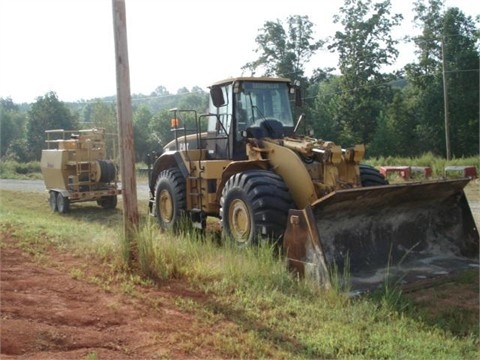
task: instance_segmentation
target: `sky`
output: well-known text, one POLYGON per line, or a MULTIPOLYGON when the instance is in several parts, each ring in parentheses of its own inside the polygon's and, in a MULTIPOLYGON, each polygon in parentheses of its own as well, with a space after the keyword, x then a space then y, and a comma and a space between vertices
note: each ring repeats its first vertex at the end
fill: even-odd
MULTIPOLYGON (((179 88, 198 86, 205 89, 212 83, 229 77, 242 75, 241 67, 256 58, 255 49, 255 38, 266 21, 285 21, 289 15, 307 15, 314 26, 314 39, 325 39, 334 34, 339 27, 333 23, 333 17, 342 5, 344 0, 244 0, 240 1, 216 0, 126 0, 127 30, 131 93, 149 95, 159 86, 163 86, 171 93, 176 93, 179 88)), ((61 101, 78 101, 116 95, 116 79, 112 7, 112 0, 0 0, 0 98, 10 98, 16 103, 31 102, 53 90, 61 101)), ((404 14, 402 26, 394 32, 393 36, 398 39, 418 32, 412 22, 413 16, 411 11, 413 0, 392 0, 393 12, 404 14)), ((307 67, 307 75, 312 68, 336 67, 338 59, 334 53, 324 50, 318 52, 311 60, 307 67)), ((467 15, 474 17, 480 13, 480 6, 475 0, 445 0, 445 6, 459 8, 467 15)), ((392 69, 399 69, 414 59, 413 47, 405 45, 399 48, 401 55, 392 69)))

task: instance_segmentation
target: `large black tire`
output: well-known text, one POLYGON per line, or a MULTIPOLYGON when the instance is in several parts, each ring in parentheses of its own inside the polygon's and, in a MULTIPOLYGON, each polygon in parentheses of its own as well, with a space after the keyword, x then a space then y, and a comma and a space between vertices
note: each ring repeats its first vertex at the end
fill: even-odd
POLYGON ((108 210, 111 209, 115 209, 117 205, 117 196, 115 195, 111 196, 104 196, 97 200, 97 204, 104 209, 108 210))
POLYGON ((164 230, 169 230, 178 231, 185 217, 186 201, 186 188, 185 179, 179 170, 175 168, 161 171, 157 179, 155 190, 155 196, 156 214, 160 227, 164 230))
POLYGON ((58 193, 57 196, 57 208, 59 213, 64 214, 68 212, 70 208, 70 201, 68 197, 64 197, 61 193, 58 193))
POLYGON ((364 164, 360 164, 360 173, 361 183, 363 187, 388 185, 388 182, 382 174, 375 168, 369 165, 364 164))
POLYGON ((113 162, 104 160, 100 160, 96 161, 98 162, 100 169, 100 178, 98 181, 101 183, 108 183, 114 181, 116 177, 116 168, 113 162))
POLYGON ((57 192, 52 190, 50 190, 49 195, 49 204, 52 211, 52 212, 56 212, 58 211, 57 202, 57 192))
POLYGON ((257 244, 260 238, 267 238, 275 242, 280 241, 285 229, 289 210, 294 205, 287 187, 281 177, 269 171, 251 170, 234 175, 227 182, 222 192, 220 214, 223 231, 223 235, 240 247, 257 244))

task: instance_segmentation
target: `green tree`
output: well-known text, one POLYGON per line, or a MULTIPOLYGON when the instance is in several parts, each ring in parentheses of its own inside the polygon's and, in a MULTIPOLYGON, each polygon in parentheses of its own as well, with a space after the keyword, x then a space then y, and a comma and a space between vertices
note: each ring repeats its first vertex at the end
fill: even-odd
POLYGON ((157 150, 156 145, 155 147, 156 142, 149 130, 149 125, 151 121, 153 116, 147 106, 142 105, 135 108, 133 113, 134 139, 135 155, 136 161, 143 161, 146 154, 152 151, 157 150))
POLYGON ((339 55, 339 68, 342 75, 341 80, 341 92, 338 96, 338 109, 335 120, 339 123, 341 131, 341 142, 347 143, 362 142, 367 143, 371 141, 376 127, 376 121, 385 104, 393 95, 385 85, 386 79, 381 70, 383 66, 391 65, 398 55, 395 45, 399 42, 391 37, 391 29, 400 23, 402 16, 398 14, 390 14, 391 5, 390 0, 374 3, 370 0, 345 0, 344 5, 340 9, 340 14, 334 17, 334 22, 343 25, 343 30, 336 32, 331 43, 328 48, 339 55))
MULTIPOLYGON (((149 125, 150 134, 157 145, 159 149, 164 146, 173 139, 173 134, 171 130, 171 125, 170 121, 173 117, 172 113, 168 110, 164 109, 153 116, 149 125)), ((152 150, 157 150, 156 148, 152 150)))
POLYGON ((79 122, 84 126, 86 127, 91 126, 92 122, 92 118, 93 110, 95 103, 90 101, 88 102, 84 102, 81 107, 80 112, 79 122))
POLYGON ((413 41, 417 48, 415 52, 417 56, 418 63, 408 64, 405 68, 410 81, 417 87, 421 89, 427 88, 434 77, 438 74, 438 70, 441 65, 441 48, 440 44, 441 34, 441 10, 443 6, 443 0, 428 0, 427 2, 419 0, 414 3, 414 9, 415 13, 414 20, 415 25, 422 30, 421 34, 412 38, 413 41))
POLYGON ((410 95, 411 113, 417 114, 416 136, 423 145, 422 152, 430 151, 436 154, 446 154, 445 132, 444 89, 443 75, 444 68, 448 92, 448 108, 449 112, 451 149, 454 156, 473 155, 478 154, 479 134, 479 105, 478 60, 479 56, 477 30, 473 19, 464 15, 458 8, 450 8, 442 13, 443 1, 439 0, 416 1, 415 6, 416 13, 415 21, 422 31, 421 35, 413 39, 417 47, 417 62, 406 66, 407 79, 411 85, 410 95))
POLYGON ((445 12, 442 23, 443 27, 444 54, 448 95, 448 105, 450 129, 451 151, 453 156, 461 156, 478 155, 479 145, 479 71, 479 58, 480 54, 477 49, 478 39, 475 34, 477 30, 471 17, 467 17, 457 8, 450 8, 445 12))
MULTIPOLYGON (((341 93, 341 80, 339 76, 333 76, 324 79, 316 84, 318 85, 311 91, 315 93, 313 104, 309 107, 310 111, 309 117, 313 120, 313 128, 316 136, 322 138, 322 139, 336 142, 340 135, 339 123, 334 120, 338 105, 338 94, 341 93)), ((305 103, 308 104, 308 98, 305 103)))
POLYGON ((106 144, 107 156, 110 158, 116 158, 118 153, 118 128, 116 112, 116 104, 112 102, 105 102, 101 100, 97 100, 93 105, 91 112, 91 122, 90 127, 102 128, 105 129, 106 135, 106 144))
POLYGON ((146 95, 136 94, 132 95, 132 102, 134 106, 145 105, 153 114, 164 109, 174 108, 175 94, 170 94, 164 86, 159 86, 147 96, 146 95))
POLYGON ((208 93, 199 87, 193 87, 191 92, 184 88, 182 89, 183 91, 179 90, 178 95, 178 103, 177 107, 180 109, 193 109, 199 112, 199 113, 203 113, 207 112, 208 106, 208 93))
MULTIPOLYGON (((8 98, 4 99, 0 97, 0 157, 4 157, 12 143, 17 140, 24 139, 26 120, 25 113, 21 112, 18 106, 13 103, 12 99, 8 98)), ((19 160, 18 154, 13 153, 10 151, 10 155, 19 160)))
POLYGON ((298 80, 304 79, 305 64, 307 64, 314 53, 323 45, 323 41, 313 39, 313 24, 307 16, 294 15, 288 17, 285 26, 280 20, 272 21, 267 21, 261 29, 255 40, 258 46, 254 53, 260 54, 257 59, 244 65, 241 70, 250 71, 254 74, 259 69, 263 69, 263 75, 268 76, 280 76, 287 77, 298 80))
MULTIPOLYGON (((175 108, 182 110, 191 110, 196 111, 198 116, 208 111, 208 93, 196 86, 189 90, 185 87, 179 88, 176 94, 172 95, 170 94, 158 98, 162 101, 162 105, 155 107, 159 110, 153 111, 149 108, 153 114, 148 125, 148 152, 153 151, 160 152, 162 147, 175 138, 171 126, 171 120, 175 114, 170 109, 175 108)), ((196 131, 195 117, 193 112, 185 112, 177 112, 177 116, 180 120, 180 127, 185 129, 186 133, 190 134, 196 131)), ((162 86, 156 89, 162 91, 166 91, 162 86)))
POLYGON ((378 118, 377 123, 376 129, 371 142, 368 148, 368 154, 373 157, 378 156, 394 156, 398 154, 398 150, 397 146, 399 142, 397 137, 395 135, 395 127, 393 123, 390 118, 383 113, 381 113, 378 118))
POLYGON ((377 124, 372 141, 368 149, 368 156, 397 156, 412 157, 419 154, 419 148, 417 139, 415 136, 415 118, 408 110, 407 98, 403 89, 395 89, 392 101, 386 105, 385 110, 378 119, 377 124))
POLYGON ((41 155, 41 151, 44 147, 45 141, 45 130, 56 129, 75 130, 78 126, 78 120, 71 112, 65 104, 58 99, 57 95, 52 91, 42 97, 38 97, 28 113, 27 132, 27 141, 30 151, 26 160, 40 160, 41 155))
POLYGON ((166 88, 165 86, 160 85, 152 92, 150 96, 166 96, 170 95, 170 94, 166 88))

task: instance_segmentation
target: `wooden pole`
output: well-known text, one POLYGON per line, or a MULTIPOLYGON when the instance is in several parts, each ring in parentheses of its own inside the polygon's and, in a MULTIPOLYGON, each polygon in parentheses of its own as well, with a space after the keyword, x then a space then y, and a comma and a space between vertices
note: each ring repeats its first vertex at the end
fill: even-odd
POLYGON ((449 160, 451 159, 450 130, 449 117, 448 92, 448 84, 446 76, 447 69, 446 65, 445 50, 445 36, 442 39, 441 47, 442 51, 443 85, 444 109, 445 136, 446 144, 446 159, 449 160))
POLYGON ((132 112, 130 86, 128 53, 126 23, 126 19, 125 0, 112 0, 114 29, 115 51, 116 74, 117 90, 117 113, 121 178, 123 205, 124 239, 128 248, 128 260, 131 266, 131 262, 137 258, 137 254, 133 232, 137 228, 139 221, 139 216, 137 206, 135 167, 132 112))

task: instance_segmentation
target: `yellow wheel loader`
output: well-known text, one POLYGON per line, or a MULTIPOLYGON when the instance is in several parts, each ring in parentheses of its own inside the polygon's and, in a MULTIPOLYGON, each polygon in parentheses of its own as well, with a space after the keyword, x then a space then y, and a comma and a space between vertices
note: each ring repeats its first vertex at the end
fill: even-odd
POLYGON ((314 138, 308 134, 298 135, 303 118, 293 121, 290 100, 301 106, 300 89, 287 78, 251 77, 238 77, 211 84, 208 113, 200 115, 193 111, 173 109, 172 129, 176 138, 164 147, 164 152, 154 161, 149 180, 150 194, 149 213, 157 218, 162 229, 178 229, 184 218, 199 229, 205 229, 207 217, 219 217, 224 237, 241 246, 255 244, 261 239, 270 239, 283 245, 290 267, 303 275, 313 276, 324 286, 330 286, 333 275, 346 273, 351 289, 370 290, 391 275, 406 281, 478 265, 479 235, 463 190, 470 179, 444 180, 390 185, 375 168, 362 164, 365 148, 361 143, 345 149, 333 142, 314 138), (191 130, 184 126, 180 115, 195 118, 195 125, 191 130))

